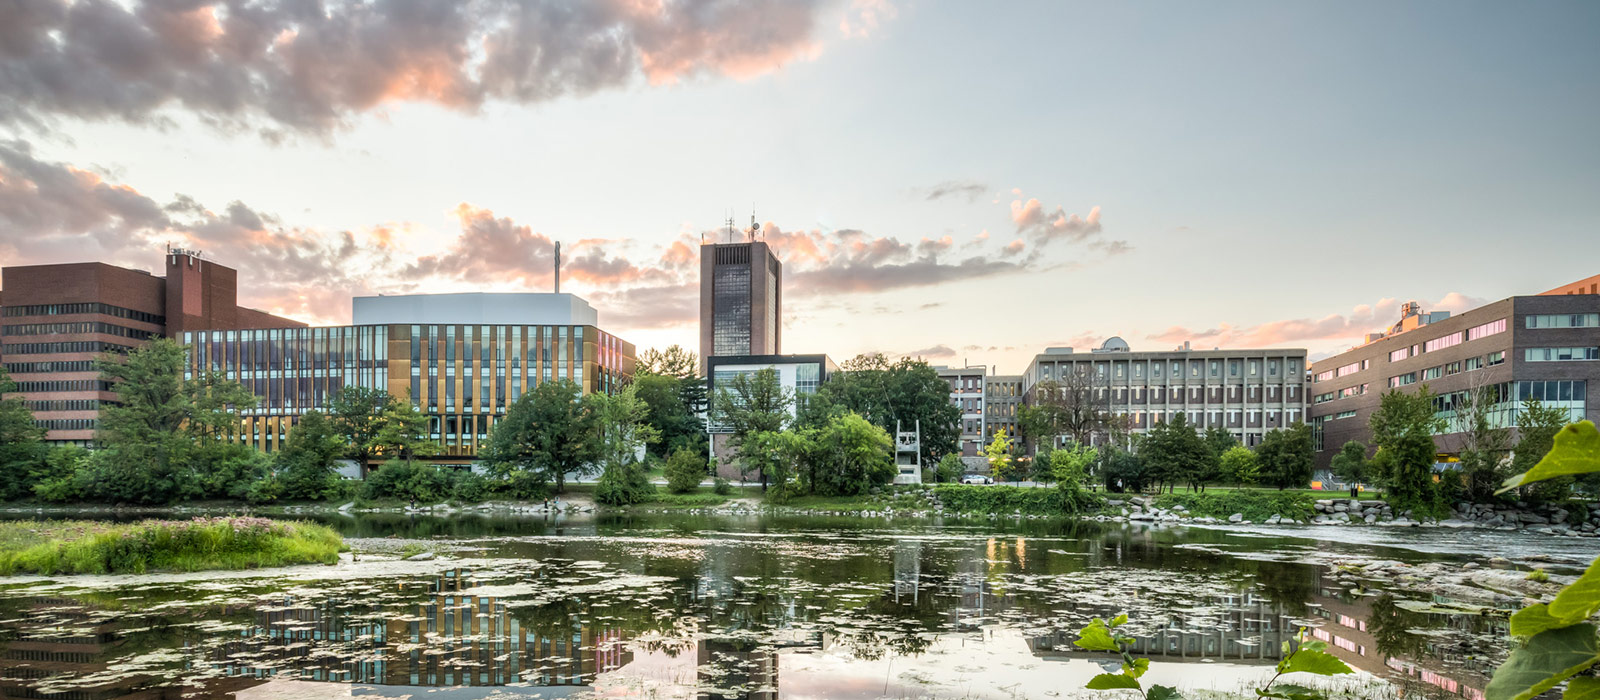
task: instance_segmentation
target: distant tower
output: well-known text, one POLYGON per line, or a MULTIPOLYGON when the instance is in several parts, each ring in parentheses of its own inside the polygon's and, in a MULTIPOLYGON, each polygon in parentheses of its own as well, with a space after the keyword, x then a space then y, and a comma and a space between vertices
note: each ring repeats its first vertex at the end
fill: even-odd
POLYGON ((557 241, 554 248, 554 292, 560 294, 560 280, 561 258, 561 243, 557 241))
POLYGON ((732 242, 732 220, 727 221, 729 242, 701 245, 700 344, 701 372, 705 372, 705 359, 712 356, 781 354, 782 266, 767 244, 753 239, 760 227, 752 215, 751 227, 746 230, 747 239, 741 242, 732 242))

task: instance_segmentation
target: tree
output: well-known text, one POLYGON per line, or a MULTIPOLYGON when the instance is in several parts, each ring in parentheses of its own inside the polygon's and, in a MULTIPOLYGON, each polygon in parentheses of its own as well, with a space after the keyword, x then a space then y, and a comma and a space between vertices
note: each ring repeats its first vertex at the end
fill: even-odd
POLYGON ((1094 448, 1079 444, 1053 452, 1050 461, 1054 470, 1053 477, 1065 508, 1075 512, 1083 502, 1083 485, 1088 477, 1088 469, 1099 459, 1099 452, 1094 448))
POLYGON ((895 432, 897 423, 907 431, 920 424, 921 463, 935 463, 946 454, 957 451, 960 434, 960 411, 950 401, 950 385, 925 361, 907 358, 891 363, 881 354, 865 354, 846 362, 838 373, 834 374, 807 403, 821 396, 827 406, 856 413, 888 433, 895 432))
POLYGON ((326 414, 313 410, 305 413, 290 431, 282 448, 274 456, 274 468, 281 485, 280 496, 287 499, 306 500, 319 500, 339 494, 339 479, 336 469, 336 461, 346 449, 341 436, 326 414))
POLYGON ((653 348, 647 349, 639 358, 635 375, 650 375, 677 378, 695 378, 698 373, 698 358, 696 354, 674 343, 663 350, 653 348))
POLYGON ((798 466, 809 459, 816 447, 810 439, 814 431, 763 431, 749 435, 741 451, 741 456, 763 475, 766 500, 780 504, 787 502, 803 488, 814 491, 819 487, 814 479, 827 476, 814 471, 810 473, 810 484, 802 484, 798 466))
POLYGON ((1013 470, 1012 441, 1008 435, 1006 429, 1002 428, 996 431, 991 441, 984 449, 985 457, 990 467, 992 477, 997 481, 1003 481, 1012 475, 1013 470))
POLYGON ((428 438, 429 417, 418 410, 410 401, 399 401, 390 397, 380 417, 378 430, 371 440, 371 445, 377 453, 396 460, 411 462, 417 457, 438 454, 441 450, 440 446, 428 438))
POLYGON ((1035 453, 1029 466, 1029 478, 1036 483, 1050 483, 1056 480, 1052 459, 1057 451, 1047 446, 1035 453))
POLYGON ((1395 389, 1382 395, 1378 409, 1369 420, 1376 452, 1372 462, 1373 470, 1385 484, 1390 496, 1399 503, 1408 506, 1420 505, 1431 500, 1433 468, 1437 453, 1433 440, 1434 435, 1444 430, 1446 421, 1436 416, 1433 396, 1425 384, 1414 394, 1395 389))
POLYGON ((965 464, 960 455, 954 453, 950 453, 942 457, 935 469, 934 482, 957 482, 965 471, 965 464))
POLYGON ((1313 473, 1314 459, 1310 426, 1304 423, 1298 423, 1290 427, 1271 430, 1266 433, 1256 451, 1262 481, 1281 490, 1290 487, 1303 488, 1309 485, 1313 473))
POLYGON ((20 396, 4 398, 7 393, 14 392, 16 386, 4 368, 0 368, 0 500, 14 500, 31 494, 31 490, 45 464, 45 449, 42 441, 46 432, 36 424, 30 410, 20 396))
POLYGON ((1109 491, 1121 492, 1126 491, 1141 492, 1150 478, 1150 471, 1142 453, 1129 450, 1114 444, 1101 451, 1100 464, 1099 468, 1106 487, 1109 491))
POLYGON ((1220 457, 1230 449, 1239 445, 1238 440, 1225 429, 1218 427, 1211 427, 1206 430, 1203 436, 1203 440, 1212 453, 1220 457))
POLYGON ((695 490, 700 484, 707 474, 707 463, 705 457, 688 448, 679 448, 668 457, 664 470, 669 492, 675 493, 687 493, 695 490))
POLYGON ((645 446, 658 440, 660 432, 648 423, 649 406, 638 397, 637 388, 631 384, 615 395, 591 394, 584 400, 591 405, 597 433, 598 451, 602 472, 596 491, 596 500, 611 505, 626 505, 641 502, 654 490, 638 461, 638 454, 645 446))
MULTIPOLYGON (((1564 409, 1546 405, 1536 399, 1527 399, 1521 405, 1517 421, 1519 437, 1509 471, 1514 474, 1525 474, 1551 450, 1556 435, 1569 422, 1569 412, 1564 409)), ((1575 478, 1571 476, 1560 476, 1540 482, 1530 490, 1533 496, 1542 499, 1557 499, 1567 497, 1575 478)))
MULTIPOLYGON (((1109 389, 1105 381, 1086 371, 1069 371, 1057 381, 1042 381, 1033 388, 1029 410, 1019 410, 1019 424, 1026 417, 1034 432, 1029 438, 1037 448, 1039 440, 1053 440, 1056 436, 1065 435, 1078 445, 1089 445, 1096 434, 1105 432, 1111 417, 1109 389)), ((1030 431, 1024 426, 1025 435, 1030 431)))
POLYGON ((347 449, 347 456, 356 461, 363 476, 368 472, 372 461, 381 452, 377 437, 384 424, 384 413, 393 399, 385 390, 346 384, 328 400, 328 411, 332 424, 342 437, 347 449))
POLYGON ((570 379, 543 381, 531 391, 518 398, 491 430, 488 443, 481 453, 486 468, 491 474, 510 481, 513 489, 525 497, 542 492, 544 483, 554 481, 557 493, 564 492, 565 480, 568 473, 584 474, 599 455, 595 419, 590 404, 581 400, 581 387, 570 379))
POLYGON ((227 381, 220 372, 200 372, 188 382, 182 380, 186 357, 183 347, 170 339, 157 338, 123 356, 106 354, 94 362, 103 380, 112 383, 120 401, 102 408, 98 438, 102 447, 90 456, 92 495, 105 500, 158 504, 209 494, 241 495, 265 468, 265 460, 252 448, 232 440, 240 420, 239 410, 255 406, 256 397, 236 382, 227 381))
POLYGON ((712 399, 712 415, 715 422, 730 433, 729 442, 734 451, 740 453, 741 471, 760 473, 764 492, 767 485, 767 475, 743 456, 743 445, 750 436, 757 433, 781 431, 789 419, 789 409, 793 402, 793 396, 780 385, 776 370, 768 368, 749 374, 737 374, 718 387, 716 396, 712 399))
POLYGON ((1494 493, 1509 474, 1504 467, 1511 445, 1509 429, 1501 426, 1502 421, 1498 420, 1505 398, 1501 385, 1480 385, 1447 396, 1454 401, 1454 418, 1450 431, 1459 433, 1462 444, 1458 454, 1466 497, 1473 502, 1487 502, 1493 499, 1494 493))
POLYGON ((1370 466, 1367 456, 1367 447, 1358 441, 1347 441, 1332 459, 1330 465, 1334 475, 1349 485, 1351 498, 1359 496, 1360 486, 1370 478, 1370 466))
POLYGON ((1236 444, 1222 453, 1219 461, 1222 478, 1229 482, 1240 485, 1248 485, 1256 482, 1260 475, 1260 468, 1256 454, 1248 448, 1241 445, 1236 444))
POLYGON ((816 494, 839 496, 864 494, 874 487, 891 482, 898 471, 893 462, 893 440, 886 431, 857 414, 849 413, 835 418, 815 437, 816 476, 812 485, 816 494))
POLYGON ((1158 423, 1147 433, 1139 451, 1150 468, 1152 477, 1169 490, 1175 490, 1176 483, 1187 482, 1193 487, 1215 471, 1215 457, 1200 436, 1188 422, 1184 413, 1178 413, 1171 420, 1158 423))
POLYGON ((682 378, 651 374, 637 375, 631 385, 648 408, 646 421, 661 437, 649 445, 651 454, 664 458, 679 449, 688 448, 705 453, 705 427, 698 414, 699 408, 691 405, 685 387, 689 384, 697 385, 703 402, 703 386, 697 378, 682 378))

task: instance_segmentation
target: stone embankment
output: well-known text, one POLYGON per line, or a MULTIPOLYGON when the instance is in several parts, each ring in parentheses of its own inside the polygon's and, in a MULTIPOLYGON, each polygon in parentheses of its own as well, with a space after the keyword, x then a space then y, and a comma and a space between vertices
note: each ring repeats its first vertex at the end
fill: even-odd
MULTIPOLYGON (((1358 525, 1362 524, 1391 527, 1437 527, 1518 530, 1541 534, 1574 537, 1600 537, 1600 504, 1580 505, 1529 504, 1522 501, 1511 505, 1490 505, 1459 503, 1450 518, 1440 520, 1425 518, 1408 509, 1397 514, 1386 501, 1375 499, 1321 499, 1313 502, 1314 515, 1309 519, 1298 519, 1291 515, 1274 514, 1262 520, 1260 524, 1358 525)), ((1197 516, 1181 505, 1163 509, 1154 505, 1153 499, 1134 497, 1124 500, 1113 499, 1106 502, 1109 512, 1093 517, 1100 521, 1219 524, 1255 524, 1239 512, 1225 517, 1197 516)))

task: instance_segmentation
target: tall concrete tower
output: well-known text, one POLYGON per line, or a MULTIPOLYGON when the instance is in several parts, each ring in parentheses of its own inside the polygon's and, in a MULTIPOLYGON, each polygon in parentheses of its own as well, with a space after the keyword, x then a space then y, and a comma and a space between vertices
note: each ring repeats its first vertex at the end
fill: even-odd
POLYGON ((753 221, 744 241, 702 244, 701 249, 700 312, 700 353, 702 374, 708 357, 731 355, 781 355, 782 266, 766 242, 754 240, 760 226, 753 221))

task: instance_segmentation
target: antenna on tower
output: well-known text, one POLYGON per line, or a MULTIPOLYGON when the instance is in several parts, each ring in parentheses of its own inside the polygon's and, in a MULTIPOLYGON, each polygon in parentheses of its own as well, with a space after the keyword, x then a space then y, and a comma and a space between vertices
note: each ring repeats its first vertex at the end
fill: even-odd
POLYGON ((734 229, 734 219, 731 210, 728 210, 725 222, 725 226, 727 241, 727 243, 732 243, 732 237, 734 229))
POLYGON ((751 223, 748 232, 749 237, 751 241, 754 241, 759 233, 761 227, 756 218, 754 203, 752 203, 751 223))

